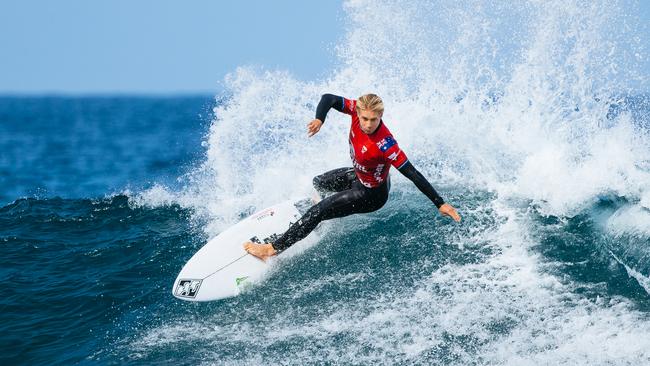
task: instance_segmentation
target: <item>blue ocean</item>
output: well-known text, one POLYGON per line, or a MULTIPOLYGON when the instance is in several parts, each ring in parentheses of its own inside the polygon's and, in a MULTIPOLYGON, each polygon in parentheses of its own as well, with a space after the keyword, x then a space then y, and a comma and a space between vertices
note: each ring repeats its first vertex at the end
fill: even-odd
POLYGON ((129 364, 245 365, 278 364, 307 365, 637 365, 650 364, 650 94, 641 63, 646 56, 633 3, 602 1, 533 1, 514 4, 459 4, 419 1, 400 2, 348 1, 343 5, 347 25, 339 45, 332 50, 339 62, 319 80, 299 80, 289 71, 243 66, 231 71, 216 95, 140 96, 2 96, 0 100, 0 274, 4 278, 0 300, 0 365, 129 364), (312 176, 350 164, 347 138, 349 118, 332 110, 319 134, 308 139, 306 127, 323 92, 354 98, 369 91, 381 95, 387 108, 383 119, 411 161, 464 218, 459 224, 440 216, 431 202, 395 170, 391 171, 392 187, 389 201, 380 211, 323 222, 316 243, 298 243, 295 255, 280 258, 270 275, 236 298, 206 303, 188 303, 172 296, 172 285, 180 269, 209 239, 258 210, 310 191, 312 176))

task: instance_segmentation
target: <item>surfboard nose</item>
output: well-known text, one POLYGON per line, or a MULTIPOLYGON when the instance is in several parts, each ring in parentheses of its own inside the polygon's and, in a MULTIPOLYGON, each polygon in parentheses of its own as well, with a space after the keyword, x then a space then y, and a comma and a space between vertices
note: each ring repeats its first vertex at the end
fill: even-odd
POLYGON ((268 263, 244 251, 243 244, 248 241, 259 242, 273 241, 276 236, 285 232, 291 224, 301 217, 297 203, 305 201, 311 202, 310 198, 300 198, 284 202, 257 212, 229 228, 210 240, 190 258, 178 275, 172 289, 173 297, 187 301, 208 301, 222 299, 239 295, 241 291, 260 279, 269 267, 268 263))

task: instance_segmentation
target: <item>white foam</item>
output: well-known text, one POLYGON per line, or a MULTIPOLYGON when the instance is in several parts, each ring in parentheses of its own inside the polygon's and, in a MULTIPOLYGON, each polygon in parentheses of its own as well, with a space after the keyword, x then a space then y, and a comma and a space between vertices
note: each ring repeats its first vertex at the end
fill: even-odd
POLYGON ((620 259, 614 253, 610 251, 610 253, 615 260, 619 263, 624 266, 629 276, 636 279, 638 283, 642 286, 647 293, 650 294, 650 276, 645 276, 641 273, 635 270, 629 266, 620 259))
POLYGON ((630 236, 642 239, 650 237, 650 210, 638 204, 624 206, 622 207, 609 217, 606 223, 606 227, 610 233, 616 236, 630 236))
POLYGON ((341 62, 326 80, 307 82, 296 80, 290 73, 241 67, 228 76, 225 85, 231 97, 214 109, 216 117, 206 138, 207 159, 188 179, 188 185, 177 199, 214 221, 232 224, 240 215, 285 199, 292 192, 307 193, 313 176, 324 171, 350 164, 346 147, 348 118, 332 111, 320 134, 306 139, 306 125, 313 117, 320 94, 328 92, 353 97, 371 91, 383 96, 386 106, 385 121, 415 165, 436 183, 460 184, 499 192, 500 196, 514 196, 529 199, 551 215, 574 215, 602 192, 631 197, 647 196, 649 175, 638 167, 650 159, 650 138, 640 134, 627 114, 608 120, 609 97, 639 77, 634 57, 623 51, 640 45, 634 37, 633 20, 623 3, 563 1, 493 4, 471 7, 461 4, 417 1, 396 3, 359 1, 345 2, 345 14, 350 18, 347 33, 337 49, 341 62))

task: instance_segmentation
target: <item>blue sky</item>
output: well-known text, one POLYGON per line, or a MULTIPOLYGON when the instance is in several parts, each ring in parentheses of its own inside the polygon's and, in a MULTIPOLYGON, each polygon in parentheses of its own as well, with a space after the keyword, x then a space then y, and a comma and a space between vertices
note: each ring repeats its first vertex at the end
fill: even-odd
MULTIPOLYGON (((287 70, 300 79, 311 80, 319 78, 332 68, 335 58, 332 48, 343 38, 344 18, 341 0, 286 0, 270 1, 258 0, 236 1, 200 0, 181 1, 161 0, 14 0, 3 0, 0 5, 0 94, 67 93, 214 93, 220 91, 220 85, 225 75, 242 65, 258 65, 268 69, 287 70)), ((640 19, 650 25, 650 0, 640 0, 640 19)), ((650 60, 645 61, 645 69, 650 76, 650 60)), ((645 40, 646 47, 650 49, 650 40, 645 40)), ((642 34, 650 34, 647 28, 642 34)))
POLYGON ((260 0, 238 1, 196 0, 186 1, 154 0, 113 0, 107 1, 67 0, 15 0, 0 3, 0 45, 3 50, 0 59, 0 93, 159 93, 216 92, 225 75, 241 65, 259 65, 267 68, 288 70, 298 78, 311 79, 322 76, 334 60, 332 49, 343 34, 341 1, 266 1, 260 0))

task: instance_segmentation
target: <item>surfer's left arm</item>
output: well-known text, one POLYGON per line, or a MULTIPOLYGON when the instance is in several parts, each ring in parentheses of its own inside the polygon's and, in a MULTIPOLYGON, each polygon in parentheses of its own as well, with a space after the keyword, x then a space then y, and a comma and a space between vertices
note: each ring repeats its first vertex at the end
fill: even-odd
POLYGON ((433 187, 419 171, 407 160, 403 165, 398 168, 401 173, 415 184, 417 188, 431 200, 435 204, 439 211, 443 216, 449 216, 457 222, 460 222, 461 219, 454 207, 444 201, 440 195, 436 191, 433 187))

